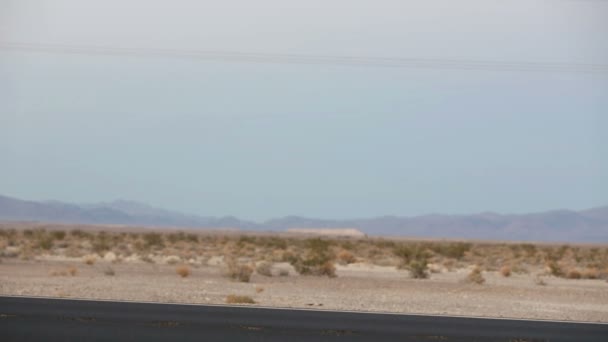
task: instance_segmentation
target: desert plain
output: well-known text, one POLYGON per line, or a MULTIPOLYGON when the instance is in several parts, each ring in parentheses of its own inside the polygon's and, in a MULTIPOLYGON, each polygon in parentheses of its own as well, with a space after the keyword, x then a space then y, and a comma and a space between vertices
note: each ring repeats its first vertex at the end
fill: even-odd
POLYGON ((0 227, 0 295, 201 304, 241 305, 324 310, 341 310, 524 319, 541 319, 596 322, 608 322, 608 246, 600 244, 554 244, 484 241, 433 240, 370 237, 357 235, 251 232, 224 230, 187 230, 31 223, 2 223, 0 227))

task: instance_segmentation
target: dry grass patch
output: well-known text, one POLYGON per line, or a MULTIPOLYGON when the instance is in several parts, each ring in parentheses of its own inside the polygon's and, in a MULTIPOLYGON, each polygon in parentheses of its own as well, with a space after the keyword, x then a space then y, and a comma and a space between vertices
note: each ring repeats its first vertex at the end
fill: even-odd
POLYGON ((254 304, 256 303, 253 299, 252 297, 243 295, 228 295, 226 298, 226 303, 231 304, 254 304))
POLYGON ((188 277, 191 273, 191 272, 190 268, 186 265, 182 265, 176 268, 176 273, 183 278, 184 278, 188 277))

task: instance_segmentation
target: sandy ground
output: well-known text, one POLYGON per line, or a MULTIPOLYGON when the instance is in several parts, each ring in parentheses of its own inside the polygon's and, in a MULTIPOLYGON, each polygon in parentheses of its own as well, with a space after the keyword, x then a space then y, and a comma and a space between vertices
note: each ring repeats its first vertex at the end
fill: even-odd
MULTIPOLYGON (((182 278, 176 274, 176 265, 129 262, 113 263, 101 260, 92 265, 83 264, 82 259, 68 259, 50 260, 41 258, 25 261, 15 258, 6 258, 0 264, 0 295, 46 296, 72 298, 103 299, 189 303, 223 304, 229 294, 251 296, 261 306, 291 307, 336 310, 351 310, 518 318, 608 322, 608 283, 604 280, 574 280, 551 277, 542 277, 546 285, 537 285, 535 274, 515 274, 507 279, 494 272, 483 272, 486 282, 482 285, 463 283, 468 269, 432 274, 429 280, 410 279, 407 271, 399 271, 394 268, 357 264, 338 266, 338 277, 334 278, 295 275, 267 277, 255 273, 249 283, 236 282, 224 277, 222 266, 191 266, 191 276, 182 278), (51 273, 64 271, 73 266, 79 270, 75 276, 58 276, 51 273), (116 274, 110 277, 104 272, 110 266, 116 274)), ((277 264, 274 268, 290 268, 289 264, 277 264)))

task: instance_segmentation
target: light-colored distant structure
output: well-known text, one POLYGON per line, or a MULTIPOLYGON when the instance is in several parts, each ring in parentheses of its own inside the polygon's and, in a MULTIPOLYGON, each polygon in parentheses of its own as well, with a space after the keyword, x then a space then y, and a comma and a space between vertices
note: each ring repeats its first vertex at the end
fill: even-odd
POLYGON ((303 234, 316 235, 331 236, 352 237, 361 238, 366 237, 366 234, 357 229, 353 228, 290 228, 286 232, 292 233, 303 234))

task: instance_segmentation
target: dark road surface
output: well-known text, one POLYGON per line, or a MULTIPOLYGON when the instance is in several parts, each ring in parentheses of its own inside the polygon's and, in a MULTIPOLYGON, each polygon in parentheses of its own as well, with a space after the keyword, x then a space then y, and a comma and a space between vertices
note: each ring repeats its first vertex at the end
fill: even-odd
POLYGON ((5 342, 12 341, 243 341, 384 341, 581 341, 608 341, 608 325, 597 324, 453 317, 298 310, 246 307, 191 305, 98 301, 15 297, 0 297, 0 340, 5 342))

